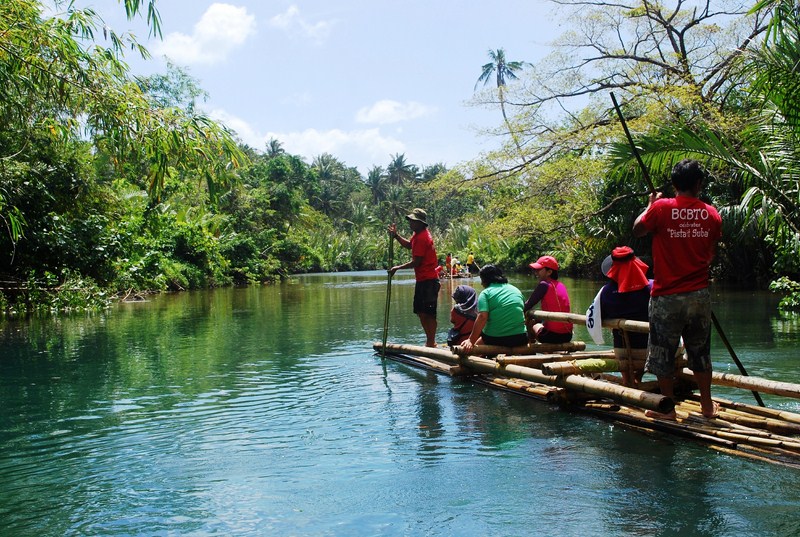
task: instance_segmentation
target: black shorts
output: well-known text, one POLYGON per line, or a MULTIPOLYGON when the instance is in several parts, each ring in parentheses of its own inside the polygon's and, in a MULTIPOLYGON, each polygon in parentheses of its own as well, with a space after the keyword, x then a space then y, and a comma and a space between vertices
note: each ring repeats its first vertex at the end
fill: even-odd
POLYGON ((570 342, 573 336, 573 332, 565 333, 553 332, 546 329, 542 329, 537 336, 537 340, 541 343, 550 343, 554 344, 565 343, 570 342))
POLYGON ((432 279, 430 280, 418 281, 415 285, 415 290, 413 302, 413 312, 416 314, 424 314, 431 315, 435 317, 437 313, 437 308, 438 296, 441 285, 438 279, 432 279))
POLYGON ((527 333, 516 334, 505 336, 492 336, 482 333, 481 335, 484 344, 507 347, 511 347, 524 346, 528 344, 528 338, 527 333))

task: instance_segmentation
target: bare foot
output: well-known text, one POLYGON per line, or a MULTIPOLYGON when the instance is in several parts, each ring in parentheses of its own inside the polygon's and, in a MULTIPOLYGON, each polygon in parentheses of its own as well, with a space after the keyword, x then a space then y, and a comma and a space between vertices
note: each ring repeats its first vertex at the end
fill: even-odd
POLYGON ((652 418, 672 421, 676 421, 677 416, 674 410, 668 413, 662 413, 651 410, 645 410, 645 416, 652 418))
POLYGON ((705 418, 712 419, 718 417, 719 413, 719 409, 720 407, 718 403, 712 401, 712 410, 709 412, 705 410, 702 410, 702 414, 705 418))
POLYGON ((425 343, 427 344, 424 346, 431 348, 435 348, 437 347, 437 343, 433 342, 435 343, 429 344, 425 343))

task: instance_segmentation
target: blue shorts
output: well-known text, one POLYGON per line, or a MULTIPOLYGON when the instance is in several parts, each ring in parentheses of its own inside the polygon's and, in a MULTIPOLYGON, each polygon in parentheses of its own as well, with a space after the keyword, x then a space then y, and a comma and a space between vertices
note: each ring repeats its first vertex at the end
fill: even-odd
POLYGON ((430 279, 432 280, 417 281, 415 285, 415 290, 413 302, 413 312, 416 314, 427 314, 435 317, 437 313, 437 308, 438 296, 441 285, 438 279, 430 279))
POLYGON ((711 371, 712 367, 710 356, 711 316, 711 305, 708 287, 692 292, 651 297, 649 307, 649 321, 650 329, 648 343, 648 357, 645 368, 656 376, 672 376, 675 372, 675 357, 681 336, 683 337, 688 366, 692 371, 699 372, 711 371))

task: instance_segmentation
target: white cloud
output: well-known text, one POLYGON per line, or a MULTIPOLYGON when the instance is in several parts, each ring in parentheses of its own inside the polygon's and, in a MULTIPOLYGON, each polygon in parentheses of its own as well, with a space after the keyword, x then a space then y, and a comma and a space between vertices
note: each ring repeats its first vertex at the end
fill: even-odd
POLYGON ((230 53, 245 42, 255 31, 255 17, 249 14, 245 7, 238 7, 228 4, 214 3, 208 8, 199 21, 195 24, 192 35, 177 33, 168 34, 156 49, 157 53, 168 57, 177 63, 185 65, 200 64, 213 64, 225 59, 230 53))
POLYGON ((362 174, 366 174, 370 167, 388 162, 392 154, 405 153, 408 149, 402 141, 381 133, 378 128, 347 131, 336 129, 322 131, 315 129, 308 129, 298 132, 279 133, 275 132, 259 133, 245 120, 220 109, 216 109, 207 113, 211 118, 222 123, 235 132, 241 141, 262 152, 271 138, 281 142, 283 149, 291 154, 302 156, 310 163, 313 158, 323 153, 331 154, 349 166, 356 166, 362 174))
POLYGON ((417 102, 411 101, 404 103, 391 100, 381 100, 368 107, 361 108, 356 115, 356 121, 359 123, 374 124, 387 124, 400 122, 430 115, 436 111, 434 107, 429 107, 417 102))
POLYGON ((287 152, 300 155, 310 160, 322 153, 330 153, 348 165, 357 167, 362 173, 366 173, 367 169, 373 165, 387 162, 391 154, 406 152, 406 146, 402 141, 383 134, 377 129, 346 131, 338 129, 333 129, 326 131, 320 131, 316 129, 307 129, 301 132, 281 133, 268 133, 262 138, 261 147, 272 138, 279 140, 287 152))
POLYGON ((308 38, 318 44, 323 43, 329 36, 336 21, 320 21, 312 24, 305 20, 301 15, 299 10, 295 5, 291 5, 286 12, 275 16, 269 20, 269 24, 274 27, 282 30, 291 35, 299 35, 302 37, 308 38))

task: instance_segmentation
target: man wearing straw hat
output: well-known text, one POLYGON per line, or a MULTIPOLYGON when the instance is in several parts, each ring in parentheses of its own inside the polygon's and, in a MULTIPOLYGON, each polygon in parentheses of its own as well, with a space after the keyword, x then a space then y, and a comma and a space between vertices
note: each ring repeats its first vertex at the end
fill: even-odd
POLYGON ((435 337, 437 326, 436 318, 438 295, 440 288, 439 276, 436 270, 438 263, 437 257, 432 237, 428 228, 426 211, 420 208, 414 208, 406 217, 413 234, 408 240, 397 233, 397 227, 395 223, 390 224, 389 233, 403 247, 411 250, 412 260, 404 264, 394 266, 388 269, 391 276, 398 270, 408 268, 414 268, 416 282, 413 303, 413 310, 418 316, 426 336, 426 347, 436 347, 435 337))
MULTIPOLYGON (((661 192, 650 194, 647 208, 635 219, 632 232, 637 238, 652 233, 652 249, 654 265, 654 282, 649 306, 650 328, 646 369, 657 376, 661 393, 669 398, 673 396, 676 350, 683 336, 688 364, 693 373, 700 392, 702 415, 707 418, 715 418, 719 407, 711 398, 712 365, 710 355, 710 342, 712 315, 708 286, 710 265, 721 233, 721 217, 714 207, 701 201, 698 197, 703 185, 704 173, 698 161, 686 159, 675 165, 671 173, 671 181, 676 193, 675 198, 662 198, 661 192)), ((648 410, 647 416, 674 420, 676 416, 674 411, 664 415, 648 410)))

